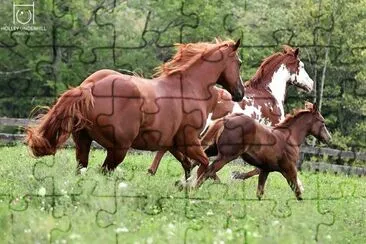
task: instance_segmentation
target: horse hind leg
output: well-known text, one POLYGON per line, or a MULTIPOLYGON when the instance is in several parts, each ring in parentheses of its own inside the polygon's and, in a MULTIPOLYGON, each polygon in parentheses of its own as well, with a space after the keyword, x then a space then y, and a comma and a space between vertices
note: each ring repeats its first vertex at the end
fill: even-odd
POLYGON ((148 173, 152 175, 156 175, 155 174, 159 166, 160 162, 162 158, 166 152, 166 150, 160 150, 162 151, 158 151, 155 156, 153 162, 148 170, 148 173))
POLYGON ((78 163, 77 170, 77 174, 80 174, 82 169, 87 167, 88 165, 88 160, 92 139, 86 130, 79 130, 81 131, 74 132, 72 133, 72 137, 74 141, 76 150, 76 159, 78 163))
POLYGON ((108 148, 107 151, 107 155, 105 160, 102 166, 102 171, 103 173, 107 173, 113 171, 124 159, 129 148, 130 147, 124 147, 122 148, 108 148))
POLYGON ((245 180, 254 176, 260 174, 261 170, 258 168, 256 168, 248 172, 242 172, 236 171, 232 172, 232 178, 235 179, 245 180))

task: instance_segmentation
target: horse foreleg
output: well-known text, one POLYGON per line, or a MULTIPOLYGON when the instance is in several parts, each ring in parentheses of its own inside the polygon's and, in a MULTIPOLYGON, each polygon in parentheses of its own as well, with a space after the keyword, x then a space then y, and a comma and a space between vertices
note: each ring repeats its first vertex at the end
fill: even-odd
POLYGON ((229 162, 236 158, 236 156, 224 157, 220 155, 215 159, 213 163, 209 165, 206 171, 203 175, 198 178, 196 185, 196 187, 198 187, 208 178, 212 178, 216 179, 216 177, 218 178, 217 174, 216 173, 225 165, 229 162))
POLYGON ((127 147, 125 148, 108 148, 107 151, 107 156, 102 166, 102 171, 105 173, 112 171, 123 161, 129 148, 127 147))
POLYGON ((169 149, 170 153, 180 162, 184 170, 185 174, 185 178, 186 180, 190 177, 192 166, 192 164, 190 160, 181 152, 175 149, 169 149))
POLYGON ((157 152, 153 161, 153 162, 148 170, 148 173, 152 174, 150 175, 155 175, 156 172, 162 158, 166 152, 168 150, 162 150, 157 152))
POLYGON ((269 172, 265 171, 263 171, 261 170, 259 174, 258 180, 257 193, 257 197, 260 201, 264 193, 264 189, 265 183, 267 179, 269 172))
MULTIPOLYGON (((200 146, 191 146, 187 148, 186 147, 186 151, 185 155, 189 157, 190 159, 195 160, 198 164, 199 162, 199 167, 197 171, 197 180, 203 175, 207 168, 209 164, 209 160, 205 153, 204 152, 203 148, 200 146)), ((199 145, 199 143, 196 143, 196 145, 199 145)), ((183 150, 178 150, 181 151, 183 150)))
POLYGON ((282 174, 286 179, 291 188, 294 192, 297 199, 298 200, 302 200, 302 195, 301 197, 302 191, 302 186, 301 181, 298 179, 296 165, 291 163, 290 165, 281 171, 282 174))
POLYGON ((72 137, 74 141, 76 150, 76 158, 78 163, 77 170, 77 174, 80 174, 82 168, 86 168, 88 165, 88 158, 92 141, 86 130, 79 130, 81 131, 74 132, 72 133, 72 137))

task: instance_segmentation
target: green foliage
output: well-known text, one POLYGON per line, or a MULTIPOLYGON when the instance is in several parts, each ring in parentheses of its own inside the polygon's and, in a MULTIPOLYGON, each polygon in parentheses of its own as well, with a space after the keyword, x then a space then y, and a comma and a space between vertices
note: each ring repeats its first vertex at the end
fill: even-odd
MULTIPOLYGON (((215 37, 236 39, 242 36, 242 47, 240 51, 243 60, 242 75, 244 81, 253 76, 262 59, 275 52, 281 50, 281 45, 286 44, 301 47, 301 60, 305 62, 305 68, 316 83, 316 91, 312 94, 300 94, 294 89, 289 90, 287 104, 287 109, 302 106, 304 100, 322 102, 322 111, 332 132, 340 133, 345 139, 342 146, 365 148, 366 74, 365 28, 366 24, 365 12, 366 0, 331 0, 315 1, 307 0, 265 1, 171 1, 118 1, 115 7, 111 1, 58 1, 44 0, 36 2, 36 24, 45 26, 47 31, 29 34, 17 32, 0 31, 0 72, 11 72, 1 75, 0 83, 0 116, 17 117, 28 117, 32 108, 36 105, 50 105, 60 93, 72 86, 76 86, 90 74, 99 69, 105 68, 133 71, 150 78, 154 72, 154 68, 170 58, 174 52, 174 43, 184 42, 213 41, 215 37), (322 75, 325 65, 324 94, 320 93, 322 75), (13 71, 30 70, 19 73, 13 71), (52 47, 54 36, 56 41, 52 47), (114 44, 114 54, 111 48, 114 44)), ((12 1, 0 6, 2 17, 0 26, 12 24, 12 1)))

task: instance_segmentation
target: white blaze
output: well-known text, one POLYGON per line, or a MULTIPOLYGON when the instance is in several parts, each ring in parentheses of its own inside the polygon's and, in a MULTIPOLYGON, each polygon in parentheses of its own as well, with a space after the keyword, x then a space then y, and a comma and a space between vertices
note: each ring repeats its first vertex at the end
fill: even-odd
MULTIPOLYGON (((296 75, 297 83, 298 83, 304 86, 308 89, 309 92, 313 90, 314 81, 310 78, 304 67, 304 64, 301 60, 299 63, 299 71, 297 77, 296 75)), ((294 81, 293 79, 292 81, 294 81)))

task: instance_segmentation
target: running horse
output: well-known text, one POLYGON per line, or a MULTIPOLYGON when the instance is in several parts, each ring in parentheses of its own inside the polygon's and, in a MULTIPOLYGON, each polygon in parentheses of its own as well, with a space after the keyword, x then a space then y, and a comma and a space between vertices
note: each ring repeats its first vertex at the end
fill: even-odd
POLYGON ((297 175, 296 162, 299 158, 300 146, 304 141, 306 136, 310 134, 314 136, 323 142, 327 142, 332 138, 326 127, 324 119, 318 110, 315 104, 305 102, 305 109, 295 111, 293 115, 288 115, 285 120, 273 127, 268 127, 260 124, 259 122, 248 116, 240 114, 233 114, 218 120, 210 127, 205 135, 205 139, 213 141, 218 150, 218 156, 208 168, 206 172, 197 180, 196 187, 200 186, 206 178, 213 176, 226 164, 238 157, 240 157, 250 164, 259 168, 260 170, 258 181, 257 194, 258 199, 262 198, 264 191, 264 186, 269 172, 276 171, 280 172, 286 179, 294 192, 297 199, 302 200, 303 185, 297 175))
POLYGON ((68 90, 60 96, 55 105, 44 114, 40 116, 38 125, 34 127, 28 127, 26 131, 27 135, 25 140, 35 157, 53 155, 65 143, 71 133, 76 146, 76 155, 78 163, 78 168, 87 167, 91 143, 93 139, 107 150, 107 156, 101 168, 105 171, 114 170, 124 159, 129 148, 154 151, 168 148, 172 151, 179 151, 200 163, 199 171, 203 173, 210 162, 202 149, 199 139, 199 133, 203 129, 208 113, 215 104, 216 98, 213 91, 216 83, 221 85, 230 92, 234 100, 240 101, 244 94, 244 87, 239 73, 240 63, 237 52, 241 40, 236 41, 222 41, 214 44, 210 43, 201 43, 179 44, 177 52, 171 60, 160 67, 159 76, 150 80, 135 76, 119 74, 101 75, 101 80, 89 82, 83 82, 81 86, 68 90))
MULTIPOLYGON (((212 120, 218 119, 230 113, 241 113, 249 116, 256 120, 271 126, 273 126, 285 118, 284 105, 287 88, 292 85, 307 92, 311 92, 313 88, 313 81, 309 76, 304 68, 304 64, 299 57, 299 49, 284 45, 282 52, 277 52, 264 59, 253 77, 245 83, 245 95, 241 102, 234 102, 226 97, 219 97, 217 104, 208 118, 207 125, 211 124, 212 120)), ((155 157, 153 162, 148 171, 151 174, 155 174, 161 159, 166 151, 159 151, 155 157)), ((218 153, 215 147, 210 147, 205 151, 208 156, 214 156, 218 153)), ((247 178, 259 174, 259 170, 255 169, 242 175, 247 178)), ((187 161, 187 158, 181 156, 177 158, 180 161, 187 161)), ((209 142, 203 141, 206 147, 210 146, 209 142)), ((188 164, 186 162, 181 164, 188 164)), ((218 179, 217 175, 215 178, 218 179)))

